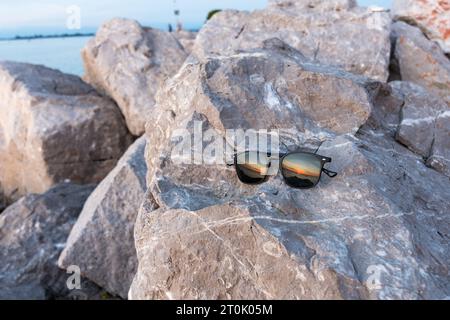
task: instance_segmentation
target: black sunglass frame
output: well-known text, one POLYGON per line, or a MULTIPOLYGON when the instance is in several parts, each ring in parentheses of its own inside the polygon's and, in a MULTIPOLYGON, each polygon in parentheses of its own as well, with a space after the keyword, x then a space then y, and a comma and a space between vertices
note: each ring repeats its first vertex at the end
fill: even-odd
MULTIPOLYGON (((311 152, 297 151, 285 153, 277 153, 279 161, 279 170, 283 177, 285 183, 292 188, 301 189, 307 189, 314 188, 318 184, 321 179, 322 173, 324 173, 331 178, 337 177, 338 173, 324 168, 324 164, 332 162, 332 158, 324 156, 311 152), (319 177, 317 181, 314 185, 305 187, 301 187, 295 186, 288 182, 287 178, 284 176, 283 171, 282 165, 285 158, 286 157, 294 154, 305 154, 315 156, 321 163, 321 168, 319 177)), ((234 163, 228 166, 234 166, 237 175, 240 181, 245 184, 252 185, 258 185, 264 183, 268 181, 271 175, 266 175, 261 181, 255 182, 244 182, 245 178, 243 177, 241 172, 237 169, 238 165, 238 156, 242 154, 250 152, 254 152, 259 153, 258 151, 243 151, 245 152, 234 153, 234 163)), ((267 153, 268 159, 272 158, 272 153, 267 153)), ((271 163, 270 161, 269 166, 270 168, 271 163)))

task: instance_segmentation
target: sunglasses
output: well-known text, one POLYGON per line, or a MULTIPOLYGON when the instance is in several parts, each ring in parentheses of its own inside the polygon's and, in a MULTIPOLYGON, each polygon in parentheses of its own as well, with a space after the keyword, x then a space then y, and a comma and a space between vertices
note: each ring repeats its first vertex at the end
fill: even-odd
MULTIPOLYGON (((326 169, 324 165, 331 162, 331 158, 312 153, 302 152, 292 152, 290 153, 278 154, 277 161, 279 158, 279 168, 282 174, 286 184, 293 188, 306 189, 315 187, 321 179, 322 172, 331 178, 337 177, 337 173, 326 169)), ((234 154, 234 164, 239 180, 244 183, 253 185, 264 183, 269 179, 272 162, 274 159, 270 153, 251 151, 234 154)))

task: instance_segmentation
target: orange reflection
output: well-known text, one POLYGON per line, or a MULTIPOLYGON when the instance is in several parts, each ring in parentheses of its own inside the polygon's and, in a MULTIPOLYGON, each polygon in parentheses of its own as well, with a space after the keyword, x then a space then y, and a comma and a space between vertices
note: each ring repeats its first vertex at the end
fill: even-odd
POLYGON ((315 177, 319 176, 320 172, 318 168, 314 166, 310 166, 309 167, 307 163, 302 163, 301 165, 293 161, 285 160, 283 162, 283 168, 298 175, 310 176, 314 176, 315 177))
POLYGON ((245 168, 260 175, 264 175, 267 173, 268 167, 266 166, 262 166, 257 164, 249 163, 245 163, 240 166, 245 168))

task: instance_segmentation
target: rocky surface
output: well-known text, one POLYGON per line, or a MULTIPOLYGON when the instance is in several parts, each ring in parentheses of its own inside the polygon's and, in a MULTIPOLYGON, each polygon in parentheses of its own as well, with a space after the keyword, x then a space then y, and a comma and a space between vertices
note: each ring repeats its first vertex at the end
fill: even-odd
MULTIPOLYGON (((317 189, 300 191, 287 187, 279 176, 258 187, 246 186, 236 182, 231 171, 226 182, 233 185, 235 192, 225 204, 210 196, 208 205, 199 208, 192 204, 198 202, 205 203, 204 194, 190 193, 189 197, 173 190, 172 196, 183 198, 185 209, 166 208, 148 212, 143 208, 136 225, 136 246, 140 264, 130 292, 131 299, 340 299, 444 299, 449 293, 448 257, 450 252, 448 237, 450 226, 447 210, 450 195, 448 178, 423 165, 421 159, 398 144, 387 135, 368 129, 367 133, 359 133, 357 137, 339 137, 322 146, 318 153, 334 157, 330 168, 339 172, 339 177, 331 181, 325 177, 317 189)), ((196 187, 186 182, 177 186, 192 190, 196 187)), ((224 177, 208 175, 209 179, 216 181, 224 177)), ((191 174, 190 178, 194 181, 201 178, 191 174)))
POLYGON ((404 21, 417 26, 424 31, 428 38, 438 43, 445 52, 450 53, 450 1, 446 0, 394 0, 392 6, 392 14, 395 19, 404 21))
POLYGON ((119 106, 125 118, 128 128, 132 134, 138 136, 143 133, 146 120, 144 115, 150 113, 154 103, 154 96, 163 81, 174 74, 185 60, 187 53, 179 42, 174 34, 154 29, 141 27, 135 20, 121 19, 114 19, 105 23, 98 31, 95 37, 88 42, 82 53, 86 72, 84 79, 100 91, 113 98, 119 106))
POLYGON ((6 207, 6 198, 3 193, 1 189, 0 190, 0 214, 6 207))
POLYGON ((41 66, 10 62, 0 62, 0 169, 0 186, 8 199, 14 200, 27 193, 41 193, 57 183, 67 179, 79 183, 87 183, 98 182, 107 175, 130 143, 130 138, 119 110, 112 101, 100 96, 78 77, 69 75, 41 66))
POLYGON ((334 11, 346 10, 356 8, 357 4, 355 0, 331 0, 327 1, 317 0, 268 0, 268 8, 280 9, 284 9, 292 11, 317 10, 336 10, 334 11))
MULTIPOLYGON (((182 199, 172 195, 178 184, 173 178, 194 182, 181 171, 178 165, 170 161, 171 154, 176 153, 184 141, 167 144, 176 128, 192 134, 204 131, 206 141, 207 135, 216 132, 223 134, 226 129, 255 129, 280 130, 284 132, 281 142, 289 147, 317 145, 318 141, 337 134, 355 133, 368 118, 371 111, 372 99, 382 84, 327 66, 319 65, 311 62, 294 49, 277 39, 270 39, 264 43, 265 49, 242 53, 228 57, 224 56, 211 58, 206 62, 199 63, 194 60, 185 64, 177 75, 167 82, 157 95, 157 110, 149 115, 147 138, 151 142, 147 148, 148 182, 152 181, 157 171, 156 184, 148 186, 155 189, 155 194, 167 194, 167 201, 175 202, 182 199), (166 174, 172 175, 170 179, 164 178, 166 174)), ((226 184, 205 185, 208 176, 201 165, 192 165, 188 169, 204 173, 202 180, 197 181, 199 188, 204 188, 212 192, 222 192, 226 184)), ((220 138, 204 144, 211 146, 221 143, 220 138)), ((208 156, 205 151, 205 161, 215 160, 215 156, 208 156)), ((202 154, 193 156, 189 152, 188 157, 192 156, 202 161, 202 154)))
POLYGON ((393 35, 395 47, 394 55, 400 70, 401 80, 413 82, 427 89, 429 92, 439 96, 450 105, 450 61, 439 46, 425 37, 419 28, 411 26, 403 22, 398 22, 393 24, 393 35))
MULTIPOLYGON (((135 237, 139 266, 129 294, 130 299, 365 299, 442 299, 450 295, 448 261, 450 254, 449 238, 450 222, 446 209, 450 204, 450 183, 449 178, 424 165, 422 158, 395 141, 389 123, 395 123, 394 118, 378 116, 389 110, 397 110, 398 125, 403 100, 393 88, 339 71, 332 67, 306 62, 300 53, 276 40, 265 43, 265 49, 212 58, 202 63, 188 62, 157 96, 157 112, 147 128, 148 140, 156 142, 147 149, 148 178, 149 190, 152 194, 142 207, 135 228, 135 237), (185 133, 202 132, 211 134, 202 140, 205 149, 218 141, 229 141, 224 131, 229 128, 288 128, 289 136, 280 135, 281 141, 289 150, 322 140, 318 153, 334 158, 329 168, 340 173, 333 181, 324 176, 318 187, 308 190, 299 190, 288 187, 278 174, 263 185, 249 186, 239 182, 233 169, 214 161, 198 165, 179 162, 177 150, 187 142, 177 136, 179 128, 185 133), (371 125, 371 119, 365 124, 371 110, 380 125, 371 125), (154 211, 153 198, 161 208, 154 211), (211 130, 216 134, 212 139, 211 130)), ((195 149, 184 156, 194 161, 199 155, 195 149)))
POLYGON ((251 12, 223 11, 213 16, 198 34, 183 31, 168 33, 143 27, 133 20, 115 19, 105 23, 83 51, 86 73, 85 77, 99 92, 78 78, 41 67, 1 61, 0 67, 0 209, 25 193, 50 191, 23 197, 0 214, 0 298, 53 299, 104 299, 113 294, 134 299, 448 299, 450 295, 450 108, 450 63, 439 44, 445 48, 446 30, 438 26, 448 20, 445 1, 396 1, 394 25, 384 8, 359 8, 354 0, 270 0, 266 9, 251 12), (281 147, 270 152, 309 151, 333 158, 325 167, 339 173, 333 180, 324 174, 316 188, 299 190, 288 186, 278 171, 279 161, 274 157, 267 182, 259 185, 241 184, 231 163, 235 151, 281 147), (68 290, 66 279, 75 265, 83 277, 81 290, 68 290), (55 183, 68 179, 87 184, 105 178, 97 187, 55 183), (132 137, 142 135, 145 123, 145 135, 130 146, 132 137))
POLYGON ((83 275, 111 293, 126 298, 137 267, 137 261, 133 236, 135 220, 146 189, 145 177, 147 170, 144 157, 144 151, 146 142, 143 136, 131 146, 108 176, 104 179, 89 197, 77 222, 73 228, 68 239, 67 244, 59 259, 59 266, 65 269, 71 265, 78 265, 83 275))
POLYGON ((186 52, 186 53, 190 54, 194 45, 196 38, 198 32, 192 31, 183 30, 179 30, 175 32, 174 33, 174 34, 177 39, 183 47, 186 52))
POLYGON ((450 177, 450 113, 447 109, 447 111, 441 113, 437 116, 435 124, 434 141, 431 151, 431 156, 428 158, 427 163, 430 166, 450 177))
MULTIPOLYGON (((307 57, 322 63, 341 67, 351 72, 368 76, 377 80, 386 81, 388 77, 388 71, 390 52, 390 44, 389 37, 391 20, 388 13, 377 10, 356 7, 348 10, 333 10, 337 3, 353 3, 350 1, 299 1, 293 6, 287 6, 271 5, 268 9, 249 12, 226 10, 214 15, 199 32, 193 51, 196 56, 201 59, 207 56, 216 55, 231 55, 237 50, 246 50, 261 47, 263 41, 275 37, 280 39, 300 51, 307 57), (311 9, 310 3, 322 3, 311 9)), ((290 1, 281 1, 284 5, 290 1)))
POLYGON ((441 99, 429 93, 420 86, 406 82, 393 82, 389 84, 399 93, 397 94, 403 97, 403 105, 401 109, 400 121, 397 133, 397 139, 404 144, 423 157, 428 158, 431 154, 433 145, 439 145, 441 141, 435 141, 435 135, 442 129, 436 126, 437 118, 446 112, 450 111, 450 107, 441 99))
MULTIPOLYGON (((81 210, 84 202, 95 186, 81 186, 70 184, 61 184, 54 187, 44 194, 32 194, 22 198, 4 211, 0 216, 0 299, 69 299, 73 297, 73 293, 66 287, 66 282, 70 275, 57 267, 57 259, 65 244, 67 237, 81 210)), ((100 298, 101 290, 88 281, 83 280, 81 289, 77 291, 77 296, 89 299, 100 298)))

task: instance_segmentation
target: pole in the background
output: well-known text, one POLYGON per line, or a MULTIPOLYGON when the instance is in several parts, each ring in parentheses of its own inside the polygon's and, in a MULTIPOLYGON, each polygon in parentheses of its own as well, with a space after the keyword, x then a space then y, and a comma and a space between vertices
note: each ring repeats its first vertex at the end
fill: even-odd
POLYGON ((180 10, 178 9, 177 0, 173 0, 174 10, 174 14, 176 22, 176 29, 177 31, 181 31, 183 28, 182 23, 180 19, 180 10))

